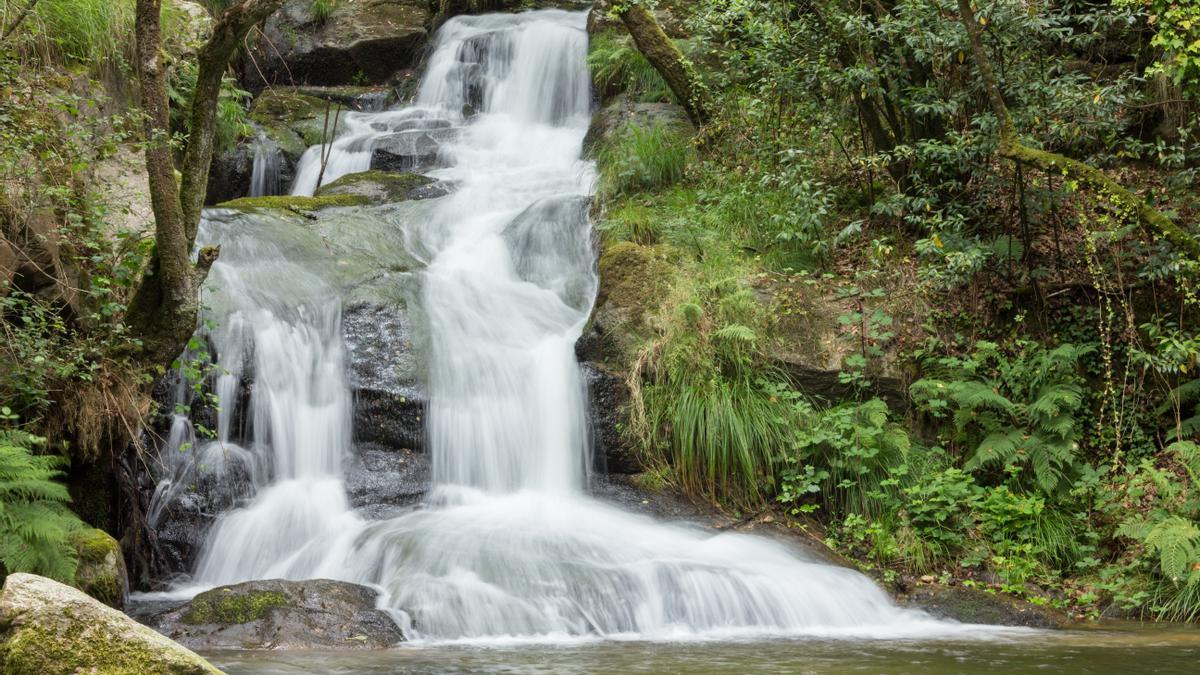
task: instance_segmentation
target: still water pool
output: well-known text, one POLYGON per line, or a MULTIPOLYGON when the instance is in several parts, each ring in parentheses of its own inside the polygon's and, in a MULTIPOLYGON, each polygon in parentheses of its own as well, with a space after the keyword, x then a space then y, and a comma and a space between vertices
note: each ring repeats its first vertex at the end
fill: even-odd
POLYGON ((1192 627, 1153 627, 1131 624, 1052 632, 1016 631, 974 640, 821 640, 791 639, 665 643, 661 642, 613 641, 551 645, 453 645, 413 644, 386 651, 350 653, 310 652, 210 652, 205 654, 217 666, 232 675, 317 673, 328 674, 441 673, 584 674, 668 673, 709 674, 890 673, 1200 673, 1200 630, 1192 627))

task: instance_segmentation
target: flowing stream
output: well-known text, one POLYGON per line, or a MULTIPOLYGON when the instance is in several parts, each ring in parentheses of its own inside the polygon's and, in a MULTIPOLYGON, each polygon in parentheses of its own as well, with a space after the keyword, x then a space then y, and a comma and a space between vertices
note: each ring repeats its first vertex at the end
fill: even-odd
MULTIPOLYGON (((194 453, 176 453, 180 473, 201 465, 219 478, 231 460, 252 468, 237 474, 242 506, 225 512, 209 534, 194 575, 176 591, 183 596, 217 585, 264 578, 335 578, 381 588, 380 600, 413 638, 426 641, 553 641, 601 636, 654 640, 766 635, 883 637, 978 634, 985 629, 934 621, 922 613, 900 609, 864 575, 811 560, 769 539, 663 524, 586 496, 589 443, 586 387, 572 349, 591 311, 597 281, 587 205, 595 181, 594 166, 580 156, 591 108, 584 12, 549 11, 453 18, 440 29, 415 103, 399 110, 347 114, 346 131, 330 146, 322 183, 369 167, 373 150, 386 146, 450 189, 447 196, 376 212, 362 250, 384 256, 394 244, 415 262, 413 305, 428 332, 422 356, 428 388, 427 438, 434 484, 419 508, 376 521, 350 508, 344 483, 351 442, 352 399, 340 330, 344 293, 327 270, 346 262, 298 258, 287 230, 266 214, 237 218, 212 211, 204 223, 201 243, 221 243, 222 255, 212 271, 208 340, 216 349, 222 405, 215 441, 199 441, 183 413, 176 417, 175 443, 200 444, 194 453), (235 410, 238 389, 253 380, 247 410, 235 410)), ((312 148, 298 167, 292 193, 311 194, 319 185, 321 148, 312 148)), ((156 503, 168 501, 186 481, 183 474, 161 485, 156 503)))

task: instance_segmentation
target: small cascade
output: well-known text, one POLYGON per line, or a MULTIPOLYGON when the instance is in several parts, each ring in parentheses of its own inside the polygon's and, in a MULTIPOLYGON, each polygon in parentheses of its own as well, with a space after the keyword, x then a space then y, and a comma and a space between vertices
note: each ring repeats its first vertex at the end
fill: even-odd
MULTIPOLYGON (((330 577, 382 588, 381 601, 417 640, 558 640, 582 636, 632 636, 649 639, 758 635, 915 636, 958 629, 896 606, 869 579, 853 571, 818 563, 781 544, 763 538, 664 524, 594 500, 585 494, 588 461, 587 392, 573 348, 590 314, 597 286, 588 204, 596 180, 593 164, 580 157, 591 106, 584 12, 545 11, 452 18, 439 30, 415 104, 398 110, 348 114, 340 137, 305 154, 291 192, 311 195, 321 183, 367 168, 382 150, 454 189, 415 212, 385 207, 373 212, 385 224, 398 217, 407 254, 417 261, 416 309, 427 325, 428 435, 435 484, 418 509, 372 522, 348 506, 343 463, 353 452, 349 422, 352 405, 339 329, 342 288, 289 253, 286 230, 247 226, 245 220, 271 216, 209 214, 202 226, 201 243, 220 243, 223 252, 209 275, 214 292, 207 316, 217 327, 203 333, 217 354, 222 405, 214 447, 225 449, 244 443, 254 489, 212 528, 191 582, 178 593, 249 579, 330 577), (236 408, 240 389, 253 380, 247 411, 236 408)), ((179 416, 178 443, 194 436, 187 419, 179 416)))
POLYGON ((281 150, 272 142, 264 136, 260 136, 254 144, 254 159, 252 169, 251 184, 249 196, 253 197, 272 196, 282 194, 281 177, 283 158, 281 150))

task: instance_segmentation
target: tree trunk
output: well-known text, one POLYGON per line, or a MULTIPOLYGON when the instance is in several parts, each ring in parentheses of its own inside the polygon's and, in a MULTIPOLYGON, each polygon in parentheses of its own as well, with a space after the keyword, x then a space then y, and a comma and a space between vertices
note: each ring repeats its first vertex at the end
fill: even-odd
POLYGON ((222 80, 232 54, 251 28, 276 10, 284 0, 245 0, 226 9, 214 26, 212 36, 198 52, 198 78, 191 102, 190 133, 184 156, 180 181, 176 183, 168 120, 167 75, 162 59, 160 32, 161 0, 137 0, 136 45, 141 91, 141 102, 145 119, 146 160, 155 226, 155 254, 129 310, 128 325, 142 338, 146 361, 154 365, 165 365, 179 353, 194 330, 199 306, 198 289, 217 253, 213 250, 201 252, 199 264, 193 265, 190 258, 200 219, 212 157, 217 104, 222 80))
POLYGON ((1164 238, 1183 254, 1194 260, 1200 260, 1200 243, 1185 231, 1134 193, 1114 181, 1097 168, 1059 154, 1029 147, 1020 143, 990 62, 983 48, 979 25, 968 0, 957 0, 962 22, 967 32, 971 50, 990 104, 999 124, 999 143, 997 152, 1000 156, 1022 164, 1060 173, 1067 179, 1076 181, 1098 192, 1117 208, 1121 218, 1135 220, 1151 238, 1164 238))
POLYGON ((653 15, 640 5, 622 4, 616 8, 639 50, 664 79, 694 124, 701 126, 710 119, 711 105, 706 87, 697 79, 694 67, 685 57, 665 33, 653 15))

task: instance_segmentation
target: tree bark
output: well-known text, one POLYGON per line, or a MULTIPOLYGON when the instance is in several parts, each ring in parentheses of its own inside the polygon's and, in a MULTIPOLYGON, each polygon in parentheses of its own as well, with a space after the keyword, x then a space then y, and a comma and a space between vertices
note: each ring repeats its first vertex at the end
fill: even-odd
POLYGON ((969 0, 957 0, 962 24, 966 30, 973 58, 976 63, 990 105, 999 125, 999 140, 997 154, 1018 163, 1061 173, 1066 179, 1077 181, 1097 192, 1117 208, 1121 217, 1135 221, 1152 238, 1161 237, 1192 260, 1200 260, 1200 242, 1138 196, 1110 178, 1098 169, 1080 161, 1058 154, 1025 146, 1019 140, 990 62, 983 47, 980 29, 969 0))
POLYGON ((247 0, 227 8, 215 25, 211 37, 198 51, 199 71, 190 109, 191 129, 183 160, 181 181, 176 182, 168 120, 167 75, 161 51, 161 0, 137 0, 135 33, 146 146, 146 160, 155 226, 155 253, 130 308, 127 323, 142 340, 146 360, 155 366, 167 363, 179 353, 194 330, 199 306, 198 289, 216 256, 215 249, 202 252, 195 266, 190 257, 201 215, 212 157, 217 104, 222 80, 230 58, 249 30, 277 9, 284 0, 247 0))
POLYGON ((616 6, 617 11, 639 50, 664 79, 694 124, 700 127, 711 118, 711 104, 707 90, 697 78, 694 67, 685 57, 665 33, 654 16, 641 5, 624 3, 616 6))

